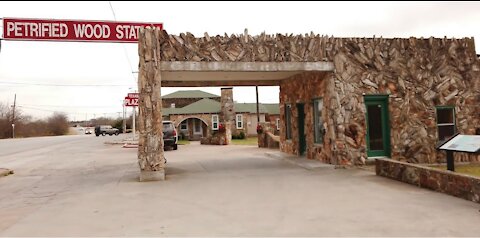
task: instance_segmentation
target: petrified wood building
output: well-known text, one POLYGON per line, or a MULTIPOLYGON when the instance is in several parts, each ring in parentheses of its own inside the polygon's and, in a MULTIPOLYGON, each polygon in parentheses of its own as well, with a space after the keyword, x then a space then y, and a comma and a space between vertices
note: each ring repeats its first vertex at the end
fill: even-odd
MULTIPOLYGON (((456 39, 438 38, 409 38, 405 39, 365 38, 336 38, 312 34, 298 35, 267 35, 251 36, 247 34, 211 37, 207 34, 198 38, 190 34, 170 35, 164 31, 148 30, 142 31, 140 47, 141 64, 155 61, 156 69, 155 73, 144 72, 146 81, 155 79, 157 74, 161 75, 162 85, 173 86, 258 85, 280 85, 280 111, 283 124, 280 129, 282 151, 298 155, 305 154, 310 158, 341 165, 362 164, 368 157, 383 156, 398 160, 420 163, 443 161, 444 154, 435 150, 436 143, 454 133, 473 134, 480 125, 480 66, 475 51, 473 38, 456 39), (217 81, 187 79, 188 74, 194 74, 201 78, 203 73, 219 75, 217 81)), ((478 160, 475 156, 459 154, 456 160, 478 160)))

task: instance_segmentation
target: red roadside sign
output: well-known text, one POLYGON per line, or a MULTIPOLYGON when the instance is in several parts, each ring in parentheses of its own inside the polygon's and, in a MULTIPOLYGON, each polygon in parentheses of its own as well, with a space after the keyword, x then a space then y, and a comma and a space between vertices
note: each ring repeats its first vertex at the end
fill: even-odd
POLYGON ((142 26, 145 27, 147 26, 163 28, 163 23, 149 23, 129 22, 107 21, 77 20, 42 19, 12 18, 3 18, 3 39, 8 40, 24 40, 57 41, 84 41, 107 42, 138 42, 138 31, 142 26))
POLYGON ((138 98, 131 98, 125 97, 125 106, 138 106, 138 98))
POLYGON ((125 106, 138 106, 139 93, 128 93, 127 97, 125 97, 125 106))

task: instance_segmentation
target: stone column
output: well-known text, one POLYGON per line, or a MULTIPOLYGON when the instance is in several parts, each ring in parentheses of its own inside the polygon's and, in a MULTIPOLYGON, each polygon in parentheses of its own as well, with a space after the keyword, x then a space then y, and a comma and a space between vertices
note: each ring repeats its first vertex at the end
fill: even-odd
POLYGON ((221 112, 219 116, 220 122, 221 123, 225 125, 225 127, 229 133, 226 133, 226 137, 227 144, 230 144, 231 140, 231 131, 235 131, 235 112, 233 98, 233 91, 232 87, 228 87, 230 88, 221 88, 221 112))
POLYGON ((226 127, 225 134, 225 145, 229 145, 231 144, 232 136, 232 132, 231 127, 232 129, 232 122, 225 122, 225 129, 226 127))
POLYGON ((164 164, 165 159, 163 150, 162 121, 162 112, 161 114, 162 104, 160 91, 161 89, 161 77, 159 66, 160 53, 159 40, 160 30, 148 28, 139 30, 139 73, 138 83, 139 95, 139 132, 138 161, 140 169, 140 181, 153 181, 165 179, 164 164))

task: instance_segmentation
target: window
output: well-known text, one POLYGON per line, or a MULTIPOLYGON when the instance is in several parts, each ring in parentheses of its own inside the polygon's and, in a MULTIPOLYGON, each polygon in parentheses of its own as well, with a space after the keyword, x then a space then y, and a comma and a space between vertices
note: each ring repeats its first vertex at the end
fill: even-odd
POLYGON ((292 135, 291 120, 291 106, 290 104, 286 104, 285 107, 285 114, 286 132, 286 139, 292 139, 292 135))
POLYGON ((199 119, 195 119, 194 122, 194 134, 200 134, 202 133, 201 122, 199 119))
POLYGON ((441 107, 437 107, 436 109, 437 119, 438 135, 439 141, 443 141, 449 138, 455 134, 455 114, 454 107, 450 106, 445 106, 441 107))
POLYGON ((243 115, 241 114, 237 114, 236 117, 236 128, 239 129, 243 129, 243 115))
POLYGON ((175 108, 175 103, 171 103, 171 108, 175 108))
POLYGON ((219 121, 218 115, 212 115, 212 129, 214 130, 218 130, 219 126, 218 120, 219 121))
POLYGON ((280 120, 278 117, 276 120, 276 126, 277 130, 280 130, 280 120))
POLYGON ((323 99, 315 99, 313 102, 314 110, 314 114, 313 112, 314 118, 314 143, 323 143, 324 129, 322 117, 323 101, 323 99))
POLYGON ((188 128, 187 120, 185 120, 181 122, 180 127, 181 130, 187 130, 188 128))

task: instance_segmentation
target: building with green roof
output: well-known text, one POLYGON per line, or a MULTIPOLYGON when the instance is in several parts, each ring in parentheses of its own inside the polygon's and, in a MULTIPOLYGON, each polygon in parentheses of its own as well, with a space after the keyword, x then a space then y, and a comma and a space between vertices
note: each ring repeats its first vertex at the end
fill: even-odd
MULTIPOLYGON (((173 121, 180 136, 190 140, 198 140, 202 137, 207 137, 209 134, 218 129, 222 108, 220 96, 198 90, 183 90, 162 96, 162 100, 163 110, 162 108, 163 120, 173 121)), ((256 103, 238 103, 234 102, 235 120, 235 125, 232 129, 233 136, 242 132, 246 135, 252 136, 256 135, 257 119, 257 114, 256 103)), ((259 117, 261 123, 267 121, 275 123, 279 123, 279 104, 259 104, 259 117)))

